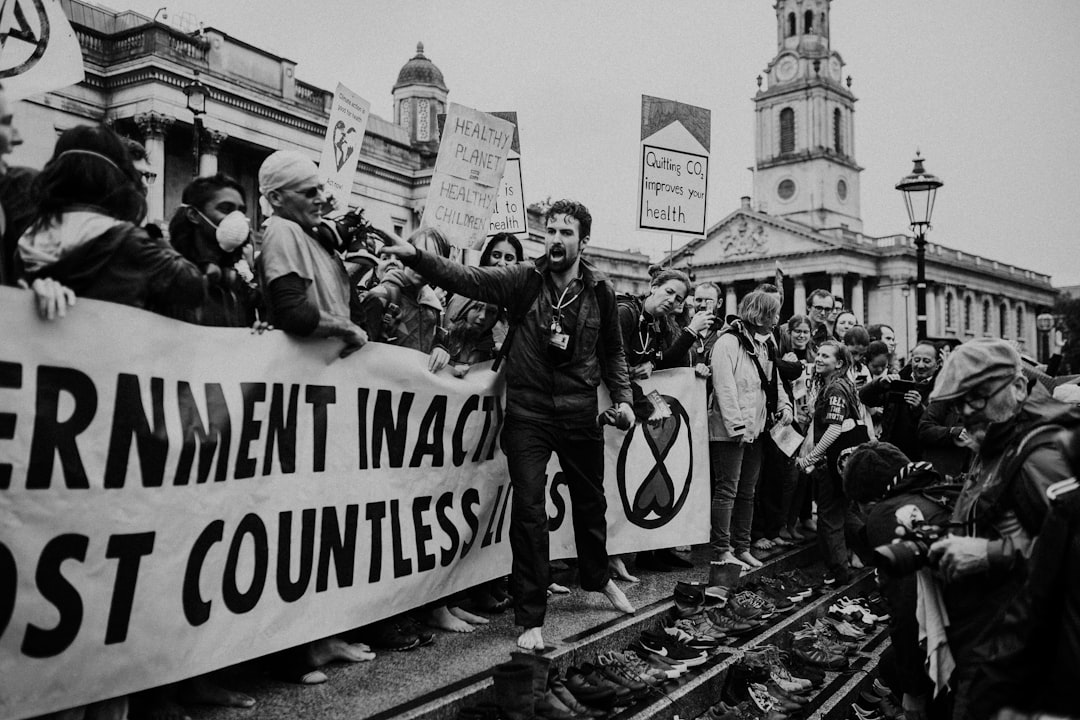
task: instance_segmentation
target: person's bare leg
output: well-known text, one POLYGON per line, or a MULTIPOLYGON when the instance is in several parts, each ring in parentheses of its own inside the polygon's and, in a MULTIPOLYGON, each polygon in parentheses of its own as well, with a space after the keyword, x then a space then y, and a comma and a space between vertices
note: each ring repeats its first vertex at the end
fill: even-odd
POLYGON ((631 604, 623 592, 613 580, 609 579, 607 583, 601 592, 604 594, 615 609, 626 614, 632 614, 636 612, 635 608, 631 604))
POLYGON ((435 628, 458 633, 470 633, 475 630, 474 626, 452 614, 446 606, 438 606, 428 612, 424 620, 425 624, 435 628))
POLYGON ((472 625, 485 625, 490 623, 489 618, 474 614, 459 607, 455 606, 448 606, 448 611, 457 618, 466 622, 472 625))
POLYGON ((630 574, 626 567, 625 562, 622 556, 611 556, 609 559, 609 571, 617 578, 629 582, 635 583, 640 582, 639 578, 630 574))
POLYGON ((539 650, 545 647, 542 635, 542 627, 527 628, 518 638, 517 644, 520 648, 528 650, 539 650))
POLYGON ((182 704, 199 704, 226 707, 249 708, 255 706, 255 699, 243 693, 230 690, 218 685, 210 680, 208 675, 198 676, 181 682, 178 689, 178 698, 182 704))

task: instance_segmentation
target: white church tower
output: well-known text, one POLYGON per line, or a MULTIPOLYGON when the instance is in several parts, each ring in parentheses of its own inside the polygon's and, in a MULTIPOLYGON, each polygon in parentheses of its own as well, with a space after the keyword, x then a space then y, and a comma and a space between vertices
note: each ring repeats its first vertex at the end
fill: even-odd
POLYGON ((755 209, 807 225, 813 229, 844 228, 857 232, 862 232, 859 180, 861 168, 854 159, 854 96, 850 91, 851 79, 843 80, 844 61, 830 46, 830 0, 776 0, 778 52, 767 67, 765 88, 759 75, 756 99, 756 152, 753 189, 755 209))

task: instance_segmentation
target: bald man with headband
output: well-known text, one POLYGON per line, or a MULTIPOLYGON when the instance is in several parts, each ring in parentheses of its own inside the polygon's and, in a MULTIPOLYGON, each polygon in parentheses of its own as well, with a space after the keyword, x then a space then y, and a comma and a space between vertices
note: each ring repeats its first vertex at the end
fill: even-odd
POLYGON ((357 304, 356 292, 342 261, 333 248, 323 245, 315 232, 326 200, 315 164, 301 153, 294 151, 278 151, 269 156, 261 166, 258 177, 260 192, 273 213, 266 224, 258 267, 267 296, 271 324, 292 334, 307 337, 338 337, 346 343, 339 356, 345 357, 362 347, 368 339, 364 330, 350 319, 357 304))

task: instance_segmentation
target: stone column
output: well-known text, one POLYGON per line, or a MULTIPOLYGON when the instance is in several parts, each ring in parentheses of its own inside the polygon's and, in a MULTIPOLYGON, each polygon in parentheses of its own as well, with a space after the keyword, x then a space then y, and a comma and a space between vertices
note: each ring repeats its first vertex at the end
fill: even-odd
POLYGON ((157 112, 149 112, 136 115, 134 119, 145 139, 144 144, 147 154, 147 158, 152 172, 156 173, 156 180, 149 188, 147 196, 147 223, 162 223, 165 219, 165 135, 175 119, 157 112))
POLYGON ((206 129, 203 133, 200 144, 199 172, 199 176, 209 176, 218 173, 218 154, 222 143, 229 135, 219 131, 206 129))
POLYGON ((933 286, 927 286, 927 331, 930 336, 935 337, 941 335, 940 326, 941 322, 940 313, 938 292, 937 288, 933 286))
POLYGON ((804 277, 800 275, 793 277, 794 290, 793 297, 793 310, 794 314, 801 314, 805 315, 807 313, 806 300, 806 289, 804 277))
POLYGON ((831 287, 830 292, 834 297, 839 297, 843 300, 845 307, 847 303, 844 291, 844 274, 830 274, 831 287))
POLYGON ((910 352, 909 340, 915 341, 915 313, 907 304, 914 301, 914 293, 911 293, 909 298, 905 298, 902 291, 904 280, 900 278, 889 278, 889 291, 890 295, 889 306, 891 308, 892 326, 896 335, 897 343, 897 356, 907 358, 910 352))
POLYGON ((856 280, 853 286, 852 292, 851 309, 860 324, 866 324, 865 310, 864 280, 860 275, 856 280))
POLYGON ((738 304, 738 300, 735 289, 733 284, 729 284, 726 289, 725 302, 723 310, 725 315, 734 314, 737 312, 738 304))

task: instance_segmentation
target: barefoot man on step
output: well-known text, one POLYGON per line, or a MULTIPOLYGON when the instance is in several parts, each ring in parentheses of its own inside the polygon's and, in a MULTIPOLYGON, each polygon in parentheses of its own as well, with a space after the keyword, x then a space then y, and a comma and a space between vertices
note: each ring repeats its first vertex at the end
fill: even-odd
POLYGON ((558 457, 570 490, 582 589, 602 592, 617 610, 629 614, 635 610, 607 572, 603 431, 598 424, 597 386, 604 381, 615 405, 603 414, 605 421, 627 430, 633 423, 632 398, 621 338, 614 290, 609 280, 581 258, 591 230, 591 215, 581 203, 561 199, 545 212, 545 256, 534 262, 502 267, 469 268, 415 248, 401 239, 383 248, 436 284, 452 292, 507 308, 511 329, 507 337, 506 418, 501 437, 514 492, 509 537, 513 554, 511 584, 516 624, 524 628, 517 645, 534 651, 545 647, 542 635, 550 573, 546 503, 547 465, 553 451, 558 457))

